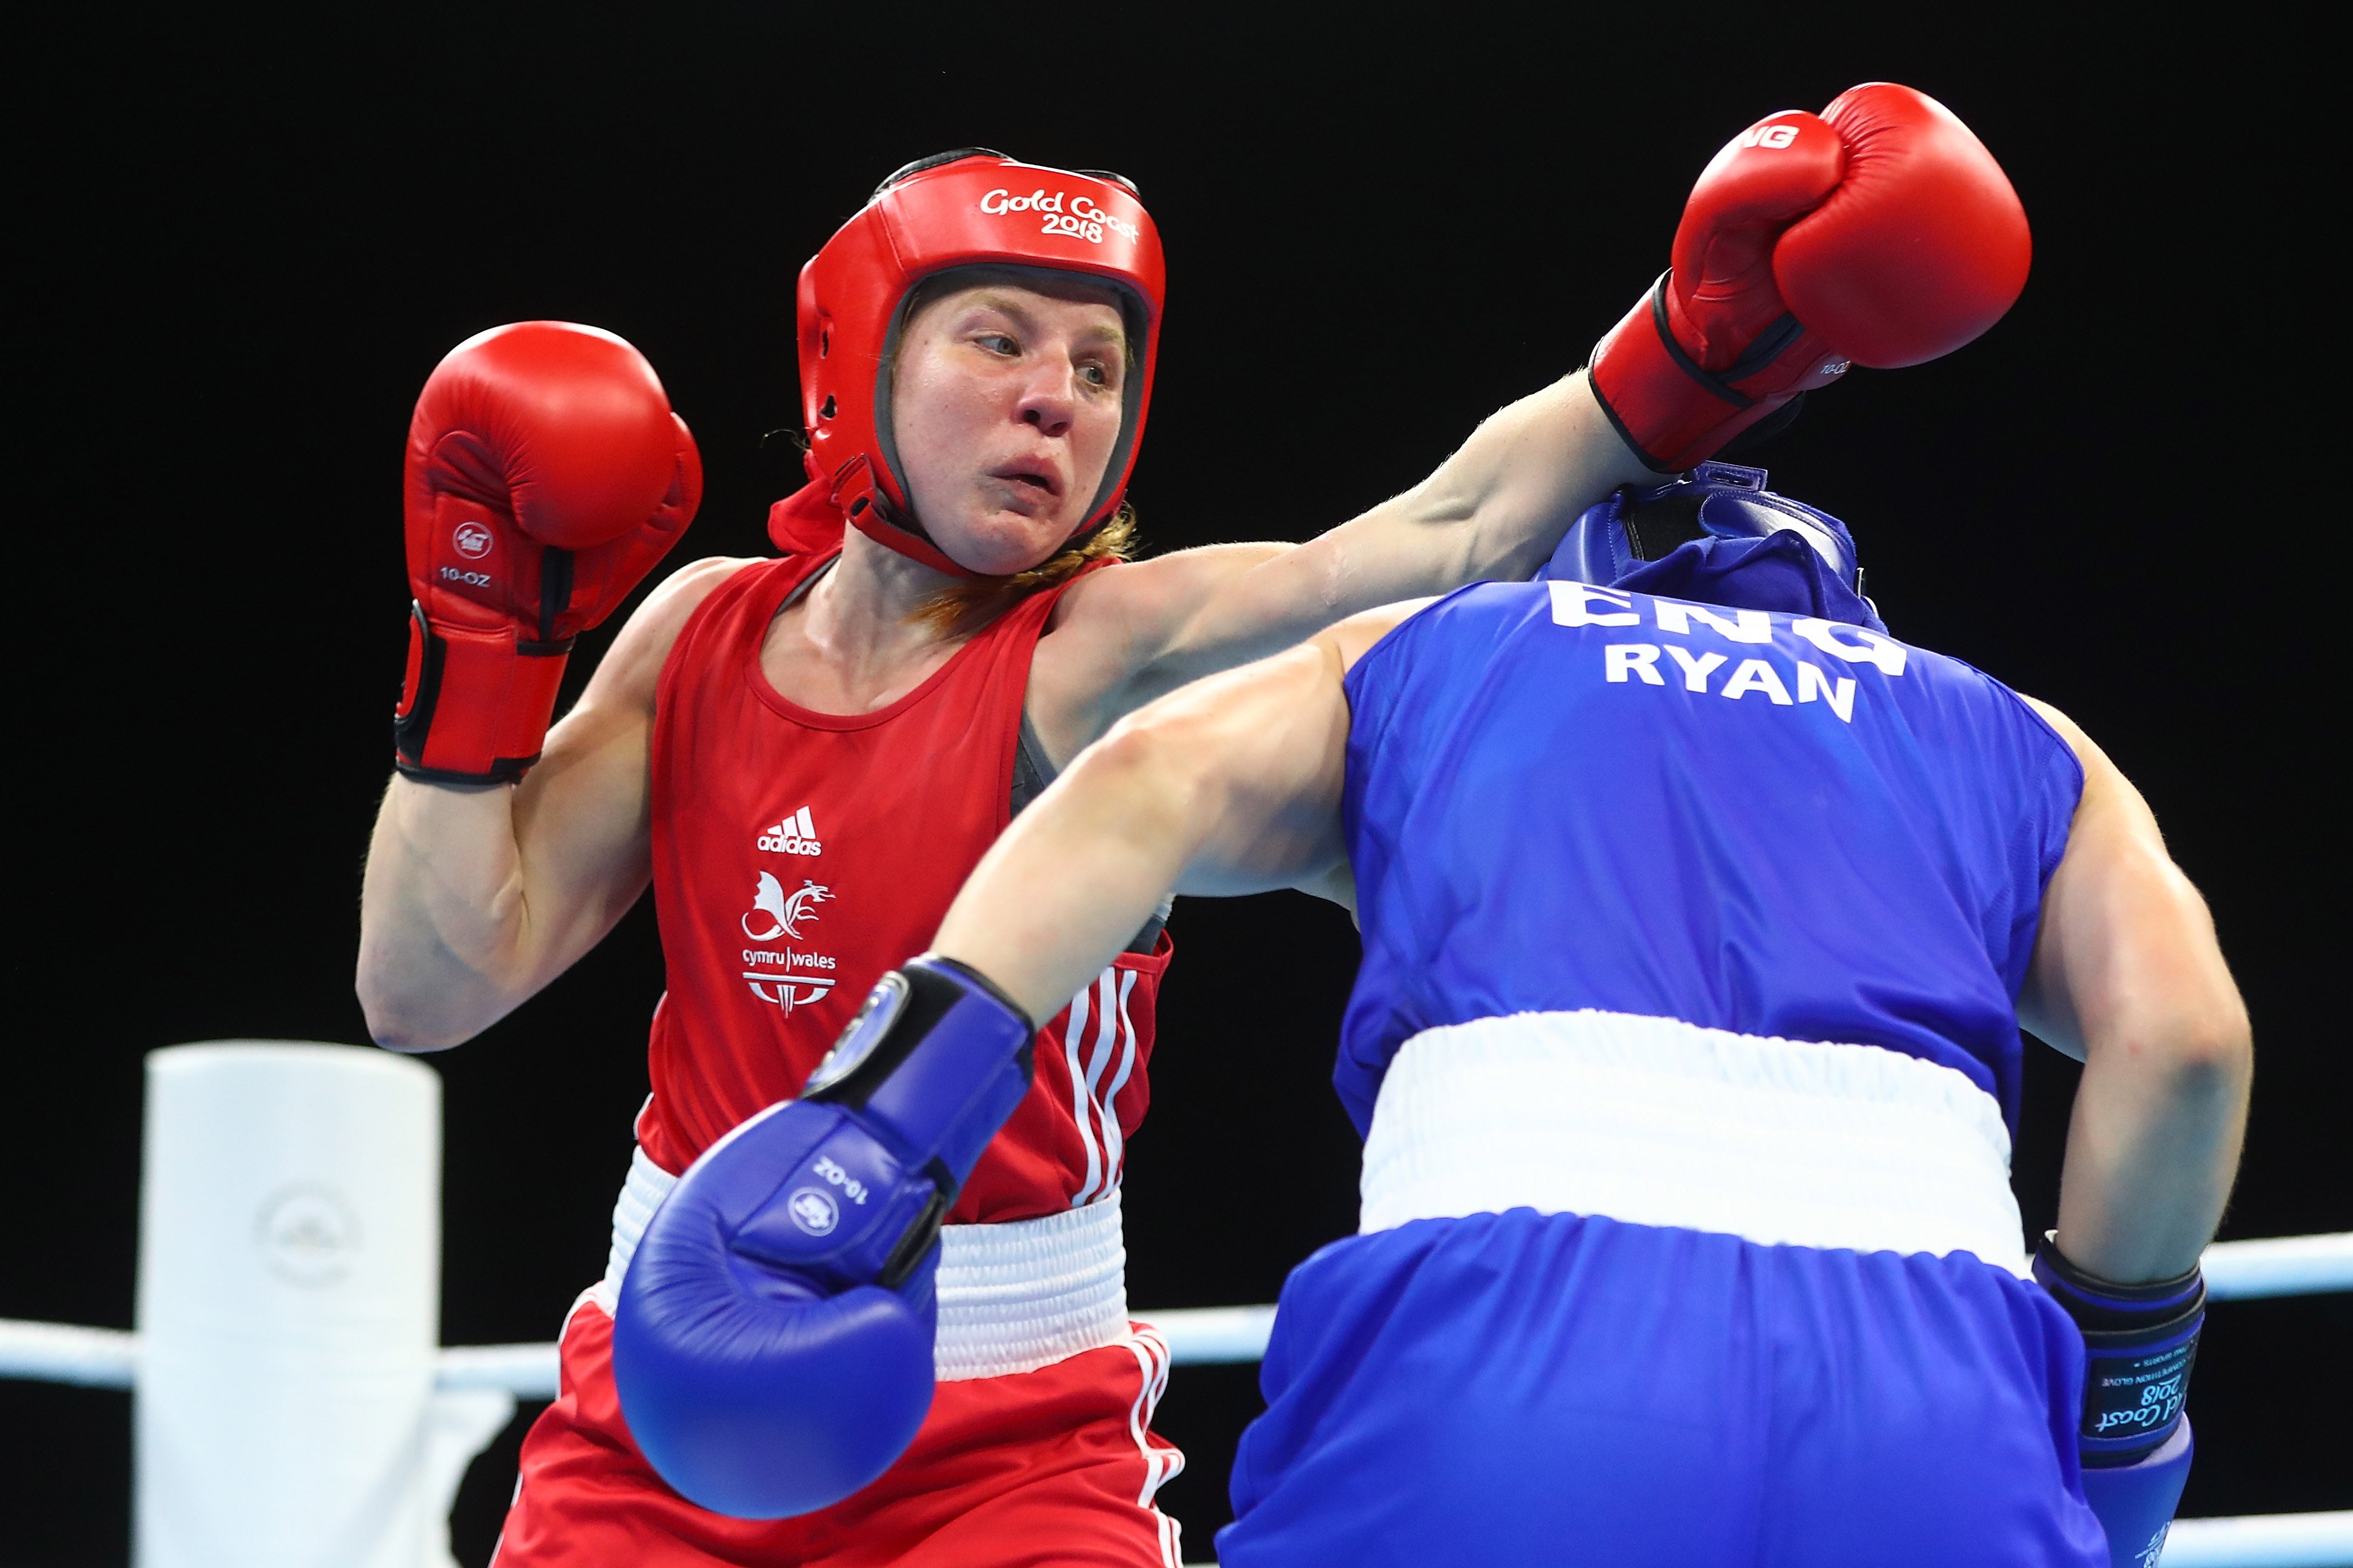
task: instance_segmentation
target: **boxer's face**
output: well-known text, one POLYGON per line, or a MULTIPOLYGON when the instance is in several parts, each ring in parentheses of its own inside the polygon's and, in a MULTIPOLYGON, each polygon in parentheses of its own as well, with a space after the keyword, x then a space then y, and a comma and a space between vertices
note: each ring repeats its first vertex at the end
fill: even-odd
POLYGON ((920 307, 902 333, 891 405, 899 461, 917 514, 940 548, 977 573, 1006 574, 1029 569, 1050 557, 1083 520, 1102 483, 1120 427, 1127 363, 1123 318, 1110 289, 1076 279, 1045 288, 991 281, 955 290, 920 307))

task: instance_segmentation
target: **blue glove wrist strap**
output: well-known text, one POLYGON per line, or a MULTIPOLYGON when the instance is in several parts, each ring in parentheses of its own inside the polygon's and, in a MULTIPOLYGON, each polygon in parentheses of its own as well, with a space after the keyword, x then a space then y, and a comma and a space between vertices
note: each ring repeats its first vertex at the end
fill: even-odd
POLYGON ((2033 1263, 2035 1279, 2073 1317, 2085 1341, 2087 1365, 2079 1444, 2083 1463, 2089 1469, 2131 1465, 2162 1447, 2180 1422, 2203 1321, 2206 1292, 2201 1274, 2196 1268, 2175 1279, 2134 1285, 2120 1285, 2085 1273, 2058 1252, 2054 1237, 2046 1236, 2033 1263))
POLYGON ((896 1152, 912 1165, 937 1163, 948 1173, 950 1195, 968 1175, 990 1140, 1022 1098, 1034 1073, 1035 1026, 1023 1011, 982 974, 955 961, 924 955, 885 975, 802 1090, 805 1102, 840 1104, 860 1113, 863 1121, 902 1144, 896 1152))

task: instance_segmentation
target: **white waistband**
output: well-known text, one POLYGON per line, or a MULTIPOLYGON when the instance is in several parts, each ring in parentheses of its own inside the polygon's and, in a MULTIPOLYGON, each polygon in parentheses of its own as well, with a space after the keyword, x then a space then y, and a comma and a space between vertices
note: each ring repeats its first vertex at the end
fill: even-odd
POLYGON ((943 1252, 937 1273, 938 1322, 934 1356, 938 1378, 946 1381, 1023 1373, 1123 1339, 1128 1331, 1120 1192, 1114 1187, 1106 1196, 1083 1206, 1029 1220, 942 1227, 943 1252))
POLYGON ((1383 1079, 1364 1153, 1360 1231, 1369 1234, 1419 1218, 1450 1217, 1522 1207, 1729 1234, 1764 1244, 1942 1255, 1963 1250, 2021 1276, 2027 1272, 2021 1218, 2008 1182, 2010 1139, 1995 1100, 1958 1071, 1876 1047, 1802 1043, 1701 1027, 1678 1020, 1588 1011, 1503 1016, 1428 1030, 1406 1042, 1383 1079))
MULTIPOLYGON (((936 1284, 939 1320, 934 1358, 939 1381, 955 1381, 1033 1371, 1082 1352, 1119 1342, 1127 1334, 1124 1238, 1119 1192, 1115 1187, 1106 1196, 1082 1207, 1021 1222, 944 1226, 936 1284)), ((619 1285, 649 1217, 678 1181, 638 1150, 616 1205, 607 1274, 592 1294, 609 1315, 617 1300, 619 1285)))

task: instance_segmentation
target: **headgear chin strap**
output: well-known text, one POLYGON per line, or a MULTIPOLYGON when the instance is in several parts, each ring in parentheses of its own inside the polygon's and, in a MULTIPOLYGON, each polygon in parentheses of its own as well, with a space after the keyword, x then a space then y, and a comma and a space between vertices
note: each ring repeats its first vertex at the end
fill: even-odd
POLYGON ((1623 488, 1588 510, 1573 524, 1537 578, 1573 581, 1732 606, 1820 616, 1887 631, 1862 591, 1863 576, 1851 533, 1839 519, 1766 489, 1767 469, 1711 461, 1653 489, 1623 488))
POLYGON ((852 525, 892 549, 954 576, 979 576, 944 554, 915 517, 891 432, 889 368, 914 286, 949 269, 983 266, 1043 268, 1096 279, 1112 286, 1122 300, 1134 368, 1124 382, 1122 426, 1094 500, 1064 547, 1086 536, 1113 516, 1133 468, 1150 397, 1165 294, 1165 265, 1157 231, 1127 180, 1101 171, 1071 172, 1020 163, 991 150, 966 148, 918 161, 895 173, 800 271, 797 294, 798 351, 810 475, 852 525))

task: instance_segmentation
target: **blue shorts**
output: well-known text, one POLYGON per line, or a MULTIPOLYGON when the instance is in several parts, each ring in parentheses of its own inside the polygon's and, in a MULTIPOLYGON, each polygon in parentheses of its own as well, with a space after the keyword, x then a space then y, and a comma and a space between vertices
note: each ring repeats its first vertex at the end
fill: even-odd
POLYGON ((2083 1374, 2082 1340, 2062 1310, 2037 1288, 1966 1253, 1939 1257, 1760 1246, 1732 1236, 1523 1210, 1417 1222, 1324 1247, 1289 1278, 1261 1380, 1270 1408, 1245 1434, 1231 1477, 1236 1521, 1217 1538, 1225 1567, 1589 1563, 1615 1568, 2107 1568, 2105 1536, 2080 1493, 2073 1428, 2083 1374))

